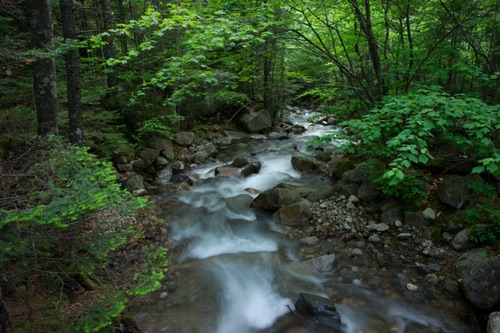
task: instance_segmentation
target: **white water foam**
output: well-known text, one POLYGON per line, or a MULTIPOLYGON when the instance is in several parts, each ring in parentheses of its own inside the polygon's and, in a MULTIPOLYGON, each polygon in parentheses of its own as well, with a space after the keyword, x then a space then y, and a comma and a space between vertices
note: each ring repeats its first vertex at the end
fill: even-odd
POLYGON ((214 273, 220 283, 221 305, 221 313, 217 327, 216 333, 243 333, 252 332, 256 329, 263 329, 272 325, 277 318, 289 312, 293 305, 292 301, 279 295, 272 283, 275 278, 270 261, 264 255, 251 263, 247 261, 230 258, 217 258, 211 264, 210 270, 214 273))

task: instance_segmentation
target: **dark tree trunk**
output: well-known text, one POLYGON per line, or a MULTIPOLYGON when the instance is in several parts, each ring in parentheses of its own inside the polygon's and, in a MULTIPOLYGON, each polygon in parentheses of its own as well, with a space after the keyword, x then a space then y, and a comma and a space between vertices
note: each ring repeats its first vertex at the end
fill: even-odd
POLYGON ((0 285, 0 333, 4 333, 8 332, 10 324, 10 321, 7 308, 4 302, 2 295, 2 288, 0 285))
MULTIPOLYGON (((83 146, 83 125, 82 114, 81 91, 80 66, 79 52, 77 48, 73 47, 68 49, 65 55, 66 67, 67 90, 68 102, 69 130, 69 140, 72 145, 83 146)), ((73 2, 72 0, 60 0, 60 6, 63 36, 67 44, 70 44, 77 39, 73 2)))
POLYGON ((48 0, 27 0, 24 2, 26 15, 29 21, 29 25, 31 33, 31 43, 34 50, 39 52, 34 62, 34 79, 35 105, 37 116, 37 120, 38 134, 42 135, 53 134, 57 134, 58 130, 57 119, 57 104, 56 81, 55 59, 52 55, 53 49, 53 30, 50 4, 48 0))
MULTIPOLYGON (((102 8, 104 15, 104 30, 110 30, 113 26, 113 17, 110 0, 102 0, 102 8)), ((111 34, 103 39, 108 43, 104 48, 104 55, 105 59, 116 58, 116 52, 114 36, 111 34)), ((108 71, 107 78, 107 84, 108 88, 112 89, 118 85, 118 81, 117 74, 115 70, 110 70, 112 71, 108 71)))
POLYGON ((368 45, 370 56, 372 62, 372 66, 377 80, 377 96, 379 100, 383 97, 386 91, 385 83, 383 78, 382 71, 381 62, 378 50, 378 47, 373 31, 371 19, 371 13, 370 0, 364 0, 364 15, 360 8, 357 0, 349 0, 354 9, 357 18, 361 28, 366 38, 368 45))

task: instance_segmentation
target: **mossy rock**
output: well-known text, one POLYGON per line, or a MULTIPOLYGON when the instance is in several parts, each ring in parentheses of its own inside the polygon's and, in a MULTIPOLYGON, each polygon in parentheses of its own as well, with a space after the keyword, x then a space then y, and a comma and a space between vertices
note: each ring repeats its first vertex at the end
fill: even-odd
POLYGON ((439 218, 438 222, 443 225, 443 226, 447 231, 455 233, 465 228, 466 224, 466 218, 467 216, 466 211, 462 210, 451 214, 442 214, 439 218))

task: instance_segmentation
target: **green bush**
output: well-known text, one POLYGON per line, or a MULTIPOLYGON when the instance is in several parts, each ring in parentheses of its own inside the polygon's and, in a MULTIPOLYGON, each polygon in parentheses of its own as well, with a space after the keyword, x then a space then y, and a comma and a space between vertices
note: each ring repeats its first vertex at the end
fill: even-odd
POLYGON ((147 203, 144 199, 134 197, 120 188, 112 165, 87 152, 87 148, 65 147, 61 145, 51 150, 47 159, 35 167, 31 181, 36 189, 25 206, 18 209, 0 210, 0 279, 2 289, 15 290, 20 285, 29 286, 35 278, 47 295, 55 295, 52 301, 55 307, 64 307, 74 295, 74 288, 94 289, 96 298, 74 324, 68 331, 95 332, 111 324, 125 308, 127 297, 147 293, 157 288, 166 268, 166 249, 156 246, 144 246, 141 254, 137 254, 147 264, 141 265, 142 271, 124 274, 108 271, 109 258, 115 258, 126 246, 127 241, 140 239, 142 232, 135 219, 128 216, 142 211, 147 203), (109 278, 114 275, 120 275, 120 279, 109 278), (61 297, 61 290, 67 297, 61 297))
POLYGON ((498 179, 500 175, 498 146, 500 125, 500 106, 489 106, 477 99, 467 97, 463 95, 453 97, 445 93, 429 89, 403 95, 396 95, 385 98, 381 106, 375 108, 361 118, 344 122, 340 125, 347 127, 355 134, 350 136, 341 147, 343 151, 355 154, 362 158, 378 158, 384 160, 389 166, 381 178, 390 185, 396 185, 405 179, 406 172, 411 166, 426 165, 433 157, 431 151, 438 150, 443 147, 453 147, 464 154, 477 165, 470 171, 478 173, 488 172, 498 179))
POLYGON ((477 243, 487 243, 500 244, 500 210, 497 208, 495 203, 498 198, 498 194, 494 187, 483 182, 479 182, 470 185, 471 190, 474 192, 476 196, 479 196, 478 201, 474 206, 466 211, 465 223, 472 226, 469 236, 471 240, 477 243))

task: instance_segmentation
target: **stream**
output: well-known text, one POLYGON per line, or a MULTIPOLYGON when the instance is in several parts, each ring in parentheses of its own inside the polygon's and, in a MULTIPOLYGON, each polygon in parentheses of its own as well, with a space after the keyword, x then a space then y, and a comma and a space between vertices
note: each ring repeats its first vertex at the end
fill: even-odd
POLYGON ((446 319, 434 309, 413 307, 401 301, 382 296, 361 286, 358 282, 346 284, 333 283, 336 270, 322 273, 298 263, 304 259, 297 239, 288 237, 291 228, 278 224, 269 213, 250 208, 250 203, 259 193, 282 183, 320 188, 332 184, 319 175, 302 175, 291 167, 291 156, 298 153, 308 154, 308 142, 311 137, 322 135, 332 127, 312 124, 307 121, 311 112, 290 112, 290 121, 304 125, 307 131, 290 139, 269 139, 262 135, 250 135, 218 150, 217 162, 194 167, 190 171, 202 179, 185 192, 166 191, 156 197, 159 214, 169 225, 169 237, 172 242, 169 265, 169 277, 162 288, 150 296, 148 301, 141 305, 135 304, 133 309, 137 314, 135 319, 144 332, 203 333, 291 333, 314 332, 306 319, 292 313, 300 292, 328 298, 334 291, 342 302, 335 303, 343 324, 338 331, 347 333, 372 332, 471 332, 453 319, 446 319), (237 157, 252 157, 262 163, 259 173, 244 177, 215 175, 214 168, 229 164, 237 157))

